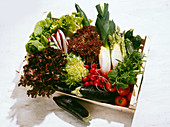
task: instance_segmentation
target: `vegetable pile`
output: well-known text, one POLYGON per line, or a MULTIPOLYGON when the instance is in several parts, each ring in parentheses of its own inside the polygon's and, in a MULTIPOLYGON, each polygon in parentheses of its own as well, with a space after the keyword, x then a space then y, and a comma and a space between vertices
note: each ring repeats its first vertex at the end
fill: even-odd
MULTIPOLYGON (((29 86, 30 88, 27 92, 27 94, 34 98, 37 96, 49 96, 58 90, 66 93, 78 95, 77 96, 108 103, 115 104, 121 106, 128 106, 131 99, 133 88, 137 81, 137 75, 143 73, 141 70, 145 55, 139 51, 143 39, 138 35, 136 36, 133 35, 134 30, 132 29, 121 32, 119 26, 116 25, 114 21, 109 19, 108 3, 107 5, 106 2, 102 8, 99 3, 96 7, 98 14, 95 22, 95 26, 91 25, 92 20, 88 19, 84 11, 76 3, 75 6, 77 12, 73 12, 72 15, 65 15, 59 18, 52 18, 51 13, 49 13, 45 19, 38 22, 36 24, 28 42, 25 47, 27 52, 26 58, 27 63, 23 68, 24 75, 21 76, 19 86, 29 86)), ((58 101, 54 98, 57 104, 66 109, 66 105, 71 106, 75 104, 70 104, 63 98, 67 97, 62 97, 58 101)), ((75 109, 73 114, 74 116, 77 111, 75 109)), ((72 100, 71 99, 70 102, 77 103, 72 100)), ((88 113, 86 111, 86 117, 88 117, 88 113)), ((82 119, 82 115, 77 117, 82 119)), ((80 106, 83 111, 85 109, 80 106)))

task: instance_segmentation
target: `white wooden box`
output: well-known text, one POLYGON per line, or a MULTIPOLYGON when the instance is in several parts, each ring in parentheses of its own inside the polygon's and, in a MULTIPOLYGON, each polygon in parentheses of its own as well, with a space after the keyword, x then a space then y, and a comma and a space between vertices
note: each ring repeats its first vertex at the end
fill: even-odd
MULTIPOLYGON (((142 83, 144 75, 144 73, 142 74, 137 75, 137 87, 135 84, 134 86, 132 95, 130 103, 128 107, 123 107, 111 104, 103 103, 105 102, 100 102, 88 99, 82 97, 78 97, 74 95, 68 94, 63 92, 57 91, 54 93, 54 97, 56 93, 57 94, 60 94, 69 96, 77 98, 91 103, 106 107, 111 108, 117 110, 123 111, 124 112, 133 113, 135 112, 138 100, 138 98, 140 91, 141 86, 142 88, 142 83)), ((150 38, 149 36, 145 36, 145 37, 146 38, 142 39, 142 43, 139 50, 146 55, 146 57, 144 57, 144 60, 148 59, 147 58, 147 55, 149 50, 149 46, 150 38)), ((145 70, 146 62, 144 62, 142 66, 142 71, 144 71, 145 70)))

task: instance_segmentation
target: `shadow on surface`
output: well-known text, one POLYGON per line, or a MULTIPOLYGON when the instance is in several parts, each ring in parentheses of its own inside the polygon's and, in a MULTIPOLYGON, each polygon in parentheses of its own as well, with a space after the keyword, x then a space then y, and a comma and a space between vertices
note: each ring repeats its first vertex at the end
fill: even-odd
POLYGON ((85 123, 79 120, 67 112, 58 107, 55 103, 52 98, 42 97, 32 98, 27 96, 26 93, 26 88, 22 87, 18 87, 18 82, 20 77, 19 74, 16 74, 16 79, 15 77, 14 82, 16 85, 11 96, 11 98, 15 99, 17 101, 11 106, 8 118, 12 120, 16 119, 16 124, 20 126, 21 127, 32 127, 36 125, 40 125, 48 114, 53 113, 57 116, 56 117, 68 123, 73 126, 79 127, 94 126, 94 121, 97 122, 96 120, 103 120, 103 123, 107 123, 108 126, 108 124, 112 127, 113 123, 117 123, 124 127, 130 127, 132 122, 133 116, 133 114, 126 113, 119 111, 107 108, 82 101, 78 101, 90 112, 92 119, 93 120, 89 122, 91 123, 85 123))

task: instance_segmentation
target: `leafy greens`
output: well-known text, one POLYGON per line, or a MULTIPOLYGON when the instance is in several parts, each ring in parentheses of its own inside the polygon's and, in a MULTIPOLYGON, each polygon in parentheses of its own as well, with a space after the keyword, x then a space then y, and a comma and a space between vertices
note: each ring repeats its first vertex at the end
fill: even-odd
POLYGON ((139 52, 135 50, 131 53, 132 54, 126 55, 123 59, 123 61, 119 61, 118 65, 117 65, 116 69, 113 70, 109 72, 107 76, 109 77, 109 81, 113 84, 112 85, 116 84, 118 90, 119 88, 120 86, 123 89, 127 88, 131 82, 131 84, 136 84, 137 79, 136 75, 142 73, 141 68, 142 63, 146 61, 143 60, 144 57, 144 54, 139 52))
MULTIPOLYGON (((83 26, 82 22, 83 18, 81 14, 79 13, 72 13, 72 15, 65 15, 58 19, 54 18, 52 18, 51 13, 50 11, 45 19, 37 22, 34 28, 34 30, 32 34, 30 35, 30 39, 26 45, 26 50, 28 54, 30 54, 36 52, 41 51, 46 48, 47 48, 48 39, 47 39, 52 33, 56 33, 57 29, 61 29, 64 32, 65 36, 70 37, 78 30, 76 29, 81 29, 83 26)), ((53 46, 53 43, 50 43, 50 45, 52 44, 53 46)))

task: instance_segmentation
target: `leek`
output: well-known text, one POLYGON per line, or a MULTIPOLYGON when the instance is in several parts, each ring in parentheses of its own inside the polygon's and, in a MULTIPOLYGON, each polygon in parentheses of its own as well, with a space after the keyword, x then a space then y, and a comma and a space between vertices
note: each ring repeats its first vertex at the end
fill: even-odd
POLYGON ((109 20, 109 17, 108 4, 104 3, 104 8, 101 8, 100 4, 97 5, 96 8, 98 12, 98 13, 95 25, 98 32, 100 36, 100 39, 105 42, 105 46, 102 46, 100 51, 99 58, 99 62, 102 74, 104 72, 106 72, 110 71, 111 67, 110 50, 110 48, 108 42, 108 37, 109 35, 113 35, 113 34, 115 30, 115 24, 114 22, 109 20))

